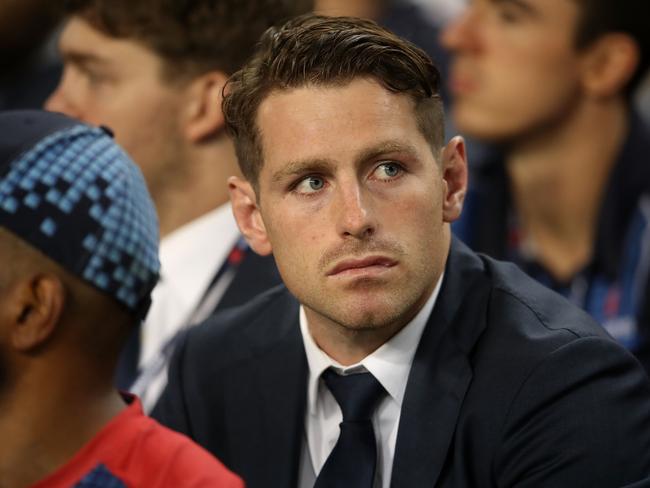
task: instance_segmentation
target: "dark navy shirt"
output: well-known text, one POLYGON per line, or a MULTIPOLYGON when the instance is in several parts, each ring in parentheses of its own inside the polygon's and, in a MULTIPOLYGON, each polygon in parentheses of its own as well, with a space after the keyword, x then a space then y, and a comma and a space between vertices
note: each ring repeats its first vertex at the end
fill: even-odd
POLYGON ((497 158, 475 167, 462 217, 453 227, 455 233, 475 250, 499 258, 516 262, 531 276, 560 293, 590 313, 614 337, 633 352, 650 372, 650 133, 637 115, 633 113, 627 139, 619 155, 608 182, 599 214, 597 233, 590 263, 568 281, 559 282, 523 248, 519 236, 516 213, 512 207, 511 195, 504 164, 497 158))

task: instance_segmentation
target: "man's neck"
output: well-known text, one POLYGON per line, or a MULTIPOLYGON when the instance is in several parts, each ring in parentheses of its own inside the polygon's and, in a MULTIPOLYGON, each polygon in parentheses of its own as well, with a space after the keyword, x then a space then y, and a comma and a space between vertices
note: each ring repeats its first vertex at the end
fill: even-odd
POLYGON ((601 203, 611 171, 626 136, 628 128, 627 105, 619 99, 606 102, 587 104, 574 112, 562 122, 511 146, 506 161, 506 166, 511 182, 514 204, 524 238, 537 261, 544 265, 556 279, 564 280, 569 278, 587 264, 591 257, 601 203))
POLYGON ((53 375, 28 374, 20 379, 21 386, 2 398, 0 408, 0 438, 4 440, 0 445, 0 487, 19 487, 30 486, 54 472, 72 458, 74 454, 95 436, 97 432, 126 406, 112 386, 109 377, 101 385, 86 383, 83 378, 67 378, 67 382, 56 380, 53 375))
POLYGON ((306 309, 310 333, 318 347, 330 357, 343 366, 350 366, 360 362, 380 347, 401 330, 407 324, 392 324, 379 330, 375 329, 366 329, 352 330, 337 324, 324 325, 321 320, 308 319, 310 315, 306 309))
POLYGON ((227 182, 227 177, 239 174, 236 158, 232 142, 223 136, 220 140, 189 148, 184 155, 182 164, 184 165, 182 181, 169 181, 160 195, 155 195, 155 201, 160 223, 160 233, 162 237, 229 201, 227 182))

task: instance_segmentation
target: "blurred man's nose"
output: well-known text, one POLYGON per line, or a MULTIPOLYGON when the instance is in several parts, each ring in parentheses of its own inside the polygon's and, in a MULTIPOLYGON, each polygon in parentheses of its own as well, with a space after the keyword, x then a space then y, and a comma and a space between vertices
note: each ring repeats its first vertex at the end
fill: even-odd
POLYGON ((50 95, 45 102, 44 107, 45 110, 63 113, 75 118, 82 119, 82 114, 77 105, 72 101, 71 88, 64 72, 63 76, 55 90, 50 95))
POLYGON ((440 34, 440 42, 447 50, 454 51, 468 49, 475 45, 476 41, 476 27, 473 20, 475 14, 472 7, 467 7, 464 11, 455 18, 450 21, 440 34))

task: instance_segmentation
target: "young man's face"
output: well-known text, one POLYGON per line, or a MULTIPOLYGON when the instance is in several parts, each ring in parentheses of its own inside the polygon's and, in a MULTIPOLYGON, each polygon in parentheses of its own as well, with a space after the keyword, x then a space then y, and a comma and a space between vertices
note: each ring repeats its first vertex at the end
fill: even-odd
POLYGON ((354 329, 390 327, 408 322, 422 306, 434 288, 445 264, 450 238, 448 222, 458 217, 460 207, 448 208, 445 201, 453 191, 464 194, 465 159, 454 152, 454 163, 460 170, 458 180, 450 184, 443 180, 443 170, 431 147, 418 128, 412 101, 404 95, 393 94, 374 81, 358 79, 344 86, 300 88, 273 92, 260 105, 257 120, 262 139, 264 163, 259 176, 258 209, 268 246, 267 251, 272 251, 286 285, 305 307, 309 319, 354 329))
POLYGON ((575 46, 575 34, 579 19, 579 2, 571 0, 473 0, 465 13, 443 32, 442 43, 454 53, 450 76, 450 88, 454 98, 452 109, 453 118, 459 129, 468 135, 491 141, 507 141, 518 138, 561 120, 573 107, 579 94, 580 85, 581 57, 575 46))
POLYGON ((181 162, 181 132, 179 128, 180 109, 183 105, 183 89, 165 81, 161 74, 163 61, 152 51, 134 41, 109 37, 79 17, 73 17, 65 27, 60 40, 60 49, 65 63, 63 76, 58 87, 46 103, 46 109, 62 112, 90 123, 106 125, 114 131, 116 140, 127 151, 142 170, 153 197, 157 200, 167 181, 171 181, 181 162))

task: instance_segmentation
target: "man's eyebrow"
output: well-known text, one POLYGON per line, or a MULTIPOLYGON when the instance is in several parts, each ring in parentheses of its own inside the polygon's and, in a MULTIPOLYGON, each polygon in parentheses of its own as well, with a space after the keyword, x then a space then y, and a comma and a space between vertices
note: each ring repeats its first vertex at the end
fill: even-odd
POLYGON ((97 55, 75 50, 63 47, 60 49, 62 58, 66 61, 76 65, 84 66, 89 65, 104 65, 108 64, 106 60, 101 57, 97 55))
POLYGON ((410 156, 414 156, 417 154, 417 150, 411 145, 402 141, 394 140, 386 140, 388 141, 383 141, 378 144, 365 149, 357 156, 356 161, 358 163, 362 163, 393 153, 397 153, 406 154, 410 156))
MULTIPOLYGON (((284 167, 273 174, 272 181, 276 183, 295 176, 304 175, 310 173, 325 173, 334 171, 334 162, 330 160, 322 158, 313 158, 311 159, 299 160, 286 163, 284 167)), ((396 153, 406 154, 414 157, 417 153, 416 149, 410 144, 394 140, 388 140, 364 149, 355 157, 355 164, 360 165, 383 156, 396 153)))
POLYGON ((535 15, 539 13, 537 9, 528 1, 524 0, 492 0, 492 2, 496 4, 507 5, 512 5, 522 10, 529 14, 535 15))
POLYGON ((334 165, 332 161, 326 159, 316 158, 308 159, 287 162, 284 167, 273 174, 272 178, 273 184, 295 176, 311 173, 320 173, 333 170, 334 165))

